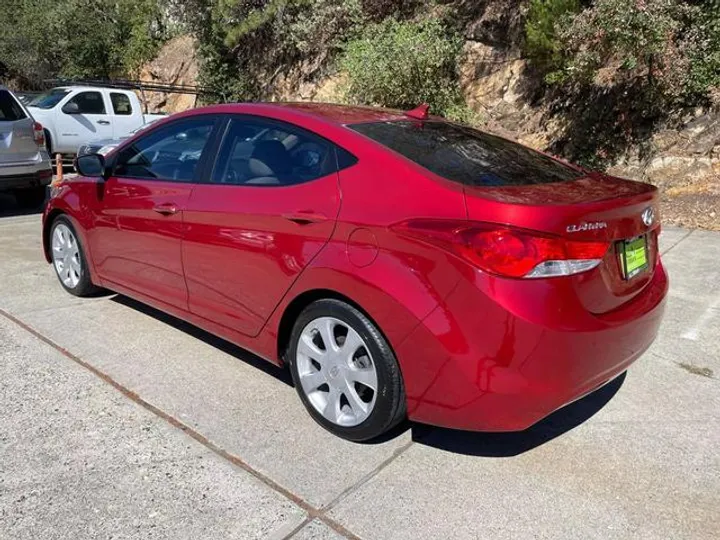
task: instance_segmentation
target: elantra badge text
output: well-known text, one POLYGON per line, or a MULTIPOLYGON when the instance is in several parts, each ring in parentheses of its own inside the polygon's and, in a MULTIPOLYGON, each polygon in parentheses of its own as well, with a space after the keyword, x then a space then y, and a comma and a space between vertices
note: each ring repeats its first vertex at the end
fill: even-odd
POLYGON ((565 230, 569 233, 580 232, 582 231, 604 229, 608 227, 606 222, 590 222, 592 223, 582 222, 584 223, 569 225, 565 230))

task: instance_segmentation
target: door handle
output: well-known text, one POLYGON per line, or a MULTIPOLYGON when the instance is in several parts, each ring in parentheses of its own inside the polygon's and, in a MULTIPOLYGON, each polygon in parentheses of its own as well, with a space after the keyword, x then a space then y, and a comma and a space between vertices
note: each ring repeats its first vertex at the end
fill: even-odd
POLYGON ((307 225, 307 224, 323 222, 328 220, 327 216, 321 213, 317 213, 311 210, 304 210, 293 213, 287 214, 283 214, 282 217, 288 220, 301 225, 307 225))
POLYGON ((98 120, 97 123, 103 125, 109 125, 110 123, 110 121, 106 120, 98 120))
POLYGON ((177 206, 173 203, 167 203, 161 204, 153 207, 153 211, 166 216, 176 214, 178 210, 177 206))

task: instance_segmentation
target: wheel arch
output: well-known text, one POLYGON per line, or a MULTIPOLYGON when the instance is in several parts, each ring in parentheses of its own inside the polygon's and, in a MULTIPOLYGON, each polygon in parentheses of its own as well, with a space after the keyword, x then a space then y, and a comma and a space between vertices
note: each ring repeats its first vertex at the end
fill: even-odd
POLYGON ((373 323, 381 334, 387 339, 384 335, 381 327, 366 310, 364 310, 360 304, 349 297, 335 290, 318 288, 320 289, 315 289, 307 290, 301 293, 288 303, 284 310, 278 326, 276 347, 277 353, 277 357, 281 362, 285 363, 285 355, 288 349, 292 332, 295 322, 305 308, 316 301, 324 299, 333 299, 342 301, 350 305, 362 313, 373 323))
POLYGON ((52 263, 51 247, 50 236, 53 224, 58 217, 63 216, 69 220, 73 227, 83 250, 83 253, 87 260, 91 283, 97 286, 101 286, 88 240, 86 229, 82 225, 82 221, 79 220, 72 208, 64 204, 61 204, 46 210, 46 214, 43 221, 42 236, 43 252, 47 262, 52 263))
POLYGON ((46 149, 51 158, 52 158, 52 154, 53 148, 52 144, 53 142, 53 137, 50 131, 47 127, 44 126, 43 128, 45 140, 46 149))
POLYGON ((52 262, 52 259, 50 251, 50 234, 54 220, 61 215, 66 215, 68 214, 59 208, 53 208, 47 215, 43 224, 42 236, 43 250, 45 258, 48 263, 52 262))

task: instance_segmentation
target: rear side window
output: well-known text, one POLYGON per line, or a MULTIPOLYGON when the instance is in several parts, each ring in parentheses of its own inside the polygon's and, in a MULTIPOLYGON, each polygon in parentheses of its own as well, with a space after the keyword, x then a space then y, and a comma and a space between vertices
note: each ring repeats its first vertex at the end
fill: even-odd
POLYGON ((366 123, 350 125, 352 129, 395 151, 441 177, 469 186, 516 186, 569 181, 583 176, 577 170, 540 153, 518 144, 468 127, 437 121, 396 121, 389 122, 366 123))
POLYGON ((0 90, 0 121, 15 121, 25 119, 26 115, 23 109, 12 96, 8 90, 0 90))
POLYGON ((104 101, 101 92, 88 91, 86 92, 81 92, 71 99, 69 103, 75 102, 79 108, 78 114, 106 114, 104 101))
POLYGON ((114 115, 132 115, 132 110, 131 101, 127 95, 119 93, 111 92, 110 97, 113 109, 114 115))

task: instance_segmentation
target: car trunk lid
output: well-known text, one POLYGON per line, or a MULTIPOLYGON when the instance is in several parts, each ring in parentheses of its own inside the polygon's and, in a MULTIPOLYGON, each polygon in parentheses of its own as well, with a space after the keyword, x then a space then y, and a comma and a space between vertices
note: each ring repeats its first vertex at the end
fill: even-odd
POLYGON ((600 264, 595 269, 572 276, 581 302, 591 312, 601 314, 617 308, 641 292, 651 281, 658 256, 657 241, 659 226, 657 203, 657 189, 650 185, 597 174, 589 174, 575 180, 566 182, 499 187, 464 187, 469 220, 497 223, 557 236, 574 241, 607 242, 609 247, 600 264))
POLYGON ((0 164, 7 165, 31 161, 38 155, 38 146, 35 139, 33 128, 34 122, 32 118, 28 116, 7 90, 0 90, 0 164))

